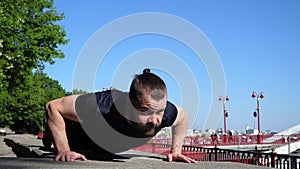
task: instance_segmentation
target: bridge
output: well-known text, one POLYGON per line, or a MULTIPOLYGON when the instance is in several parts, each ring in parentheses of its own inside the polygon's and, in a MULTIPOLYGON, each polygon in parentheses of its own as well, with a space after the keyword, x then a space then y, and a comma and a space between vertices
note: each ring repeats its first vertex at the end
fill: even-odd
POLYGON ((300 124, 296 125, 281 132, 274 135, 273 136, 268 138, 264 140, 264 143, 269 143, 274 142, 283 137, 284 138, 287 140, 287 136, 289 136, 296 133, 300 131, 300 124))
POLYGON ((237 149, 237 145, 239 145, 239 149, 252 149, 256 147, 260 148, 262 150, 269 150, 265 152, 268 152, 275 151, 276 153, 281 154, 288 154, 297 151, 300 147, 300 133, 299 135, 300 128, 300 124, 298 124, 276 134, 270 135, 262 135, 262 142, 260 145, 258 142, 258 138, 254 135, 250 135, 234 136, 227 142, 225 143, 221 141, 225 139, 223 138, 220 139, 221 144, 217 147, 221 147, 233 149, 237 149))
POLYGON ((298 132, 300 131, 300 124, 298 124, 281 132, 276 134, 271 137, 268 138, 262 141, 265 143, 275 143, 279 141, 277 140, 281 140, 281 142, 286 143, 288 144, 283 144, 283 145, 276 148, 275 149, 276 152, 280 154, 286 154, 297 151, 299 148, 300 150, 300 144, 298 132))
MULTIPOLYGON (((254 165, 271 167, 274 168, 300 169, 300 154, 291 153, 300 149, 300 134, 297 133, 300 131, 300 125, 296 125, 277 134, 271 135, 243 135, 225 136, 221 136, 215 139, 210 136, 204 136, 186 137, 182 152, 184 154, 200 161, 227 161, 250 164, 254 165)), ((169 153, 171 141, 171 138, 155 138, 152 142, 135 149, 137 150, 165 155, 169 153)))
MULTIPOLYGON (((292 153, 300 149, 300 133, 299 135, 300 127, 300 123, 283 131, 276 134, 255 135, 243 134, 245 135, 222 136, 218 136, 216 139, 211 136, 200 136, 186 137, 185 142, 185 146, 198 146, 202 147, 211 148, 215 147, 234 150, 257 150, 265 152, 269 152, 274 151, 279 154, 287 154, 292 153), (259 142, 259 137, 261 137, 261 142, 259 142)), ((153 143, 166 144, 171 144, 172 140, 171 138, 157 138, 153 140, 153 143)))

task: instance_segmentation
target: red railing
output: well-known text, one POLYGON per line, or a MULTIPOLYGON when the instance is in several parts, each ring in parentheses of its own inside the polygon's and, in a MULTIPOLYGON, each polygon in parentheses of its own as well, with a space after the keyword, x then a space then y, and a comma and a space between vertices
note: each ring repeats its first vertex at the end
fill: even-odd
MULTIPOLYGON (((290 137, 290 143, 300 141, 300 134, 294 134, 292 135, 287 136, 281 135, 248 135, 220 136, 215 137, 209 136, 202 136, 186 137, 184 142, 186 146, 187 145, 200 146, 206 145, 204 146, 225 145, 239 145, 237 144, 243 145, 264 144, 288 144, 288 142, 287 138, 290 137), (272 141, 266 141, 270 138, 274 138, 270 140, 272 141), (259 142, 259 139, 261 139, 261 142, 259 142)), ((153 140, 155 144, 156 143, 167 144, 171 144, 173 139, 169 138, 156 138, 153 140)))
MULTIPOLYGON (((285 155, 273 153, 264 153, 257 151, 247 151, 235 150, 221 149, 217 147, 212 148, 208 148, 193 146, 188 146, 184 145, 182 149, 183 154, 192 158, 198 161, 227 161, 243 163, 255 165, 265 166, 269 167, 285 169, 300 169, 300 156, 290 155, 285 155)), ((169 144, 150 143, 134 149, 137 150, 164 155, 167 155, 170 151, 171 146, 169 144)))

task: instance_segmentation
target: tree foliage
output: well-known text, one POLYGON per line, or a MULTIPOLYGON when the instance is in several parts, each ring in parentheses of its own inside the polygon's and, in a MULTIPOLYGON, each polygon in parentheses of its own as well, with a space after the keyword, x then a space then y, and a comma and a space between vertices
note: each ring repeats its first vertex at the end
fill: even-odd
POLYGON ((11 127, 16 130, 22 130, 25 132, 35 133, 42 130, 43 124, 45 118, 44 105, 50 100, 61 97, 65 96, 66 92, 57 81, 50 78, 44 73, 41 71, 37 71, 29 76, 28 75, 24 83, 24 85, 20 86, 13 91, 9 94, 4 91, 0 92, 1 96, 3 96, 0 102, 2 106, 0 106, 1 113, 0 116, 0 126, 6 126, 11 127), (5 98, 6 100, 2 99, 5 98))
POLYGON ((51 64, 55 64, 55 59, 60 58, 64 58, 63 52, 58 49, 59 45, 67 44, 68 40, 64 38, 66 35, 65 30, 56 23, 65 17, 57 12, 53 6, 53 0, 0 0, 0 28, 1 32, 0 37, 0 127, 11 127, 24 130, 28 132, 33 133, 41 129, 44 116, 44 106, 46 102, 55 98, 64 96, 66 93, 59 83, 46 75, 42 71, 46 62, 51 64))
POLYGON ((55 23, 65 17, 61 14, 58 14, 53 6, 53 0, 13 0, 13 4, 11 0, 1 0, 0 5, 0 28, 1 32, 0 37, 0 53, 1 59, 0 63, 1 69, 1 75, 8 81, 9 89, 12 89, 16 86, 20 85, 26 76, 31 73, 33 68, 38 69, 44 69, 44 62, 54 63, 55 58, 63 58, 64 56, 63 52, 58 49, 58 45, 68 43, 65 38, 66 34, 63 28, 55 23))
POLYGON ((70 95, 83 94, 87 94, 88 92, 81 89, 73 89, 72 92, 67 92, 66 95, 70 95))

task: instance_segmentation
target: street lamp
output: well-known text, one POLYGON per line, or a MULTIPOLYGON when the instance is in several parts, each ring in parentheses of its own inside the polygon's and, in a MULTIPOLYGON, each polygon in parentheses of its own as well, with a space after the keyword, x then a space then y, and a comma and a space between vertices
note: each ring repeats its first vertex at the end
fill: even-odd
POLYGON ((258 119, 258 133, 260 133, 260 100, 264 98, 264 95, 262 91, 260 94, 257 94, 254 90, 251 96, 254 100, 256 97, 257 101, 257 112, 254 112, 254 117, 256 117, 257 115, 258 119))
POLYGON ((264 98, 264 95, 262 91, 260 94, 257 94, 254 90, 251 96, 254 100, 256 97, 257 103, 257 112, 254 112, 254 117, 256 117, 257 115, 258 119, 258 142, 259 144, 262 143, 262 139, 260 131, 261 131, 260 128, 260 100, 264 98))
POLYGON ((227 96, 225 97, 219 96, 219 99, 217 99, 223 103, 223 109, 224 123, 224 133, 226 136, 226 118, 228 117, 228 113, 226 109, 226 102, 229 101, 229 97, 227 96))

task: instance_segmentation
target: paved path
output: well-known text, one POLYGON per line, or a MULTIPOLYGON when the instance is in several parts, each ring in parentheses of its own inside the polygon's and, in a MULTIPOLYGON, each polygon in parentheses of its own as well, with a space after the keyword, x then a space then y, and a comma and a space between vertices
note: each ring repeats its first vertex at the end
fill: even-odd
POLYGON ((237 163, 225 162, 199 162, 195 164, 190 164, 179 162, 167 162, 165 157, 159 155, 137 151, 130 150, 119 154, 117 154, 123 158, 115 158, 107 161, 95 160, 82 161, 68 162, 57 162, 53 160, 53 154, 40 150, 41 141, 32 136, 28 135, 12 135, 8 136, 0 136, 0 168, 29 168, 33 169, 38 168, 80 168, 84 169, 91 168, 97 168, 104 169, 113 168, 156 169, 162 168, 167 169, 200 169, 245 169, 262 169, 266 167, 262 167, 237 163), (12 145, 12 144, 21 149, 19 152, 25 153, 24 156, 32 155, 33 156, 28 158, 20 157, 16 157, 16 156, 10 147, 9 147, 4 143, 12 145), (31 151, 31 154, 24 150, 31 151), (5 143, 2 141, 5 140, 5 143))
MULTIPOLYGON (((4 140, 5 136, 0 136, 0 158, 5 157, 16 157, 16 156, 13 152, 11 148, 6 145, 5 144, 3 140, 4 140)), ((1 166, 1 162, 0 164, 1 166)))

